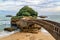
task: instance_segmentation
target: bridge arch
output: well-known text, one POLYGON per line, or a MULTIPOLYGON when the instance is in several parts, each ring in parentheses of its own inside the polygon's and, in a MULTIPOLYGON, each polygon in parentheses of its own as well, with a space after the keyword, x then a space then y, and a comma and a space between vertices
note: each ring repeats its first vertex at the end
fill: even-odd
MULTIPOLYGON (((24 26, 23 24, 25 24, 25 23, 28 24, 26 26, 33 25, 33 24, 37 24, 44 28, 44 29, 46 29, 56 40, 60 40, 60 23, 54 22, 49 20, 41 20, 41 19, 38 20, 38 19, 37 20, 20 20, 23 26, 24 26)), ((20 23, 20 22, 19 23, 20 23)), ((20 25, 20 24, 19 24, 20 25)))
POLYGON ((37 24, 41 26, 49 32, 56 40, 60 40, 60 28, 56 25, 55 25, 52 23, 46 21, 40 20, 35 20, 33 21, 29 21, 33 23, 33 24, 37 24))

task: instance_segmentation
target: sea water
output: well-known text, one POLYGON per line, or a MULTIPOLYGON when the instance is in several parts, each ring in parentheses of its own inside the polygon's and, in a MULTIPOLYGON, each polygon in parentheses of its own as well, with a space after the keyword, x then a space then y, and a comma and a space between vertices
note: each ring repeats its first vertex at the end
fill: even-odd
POLYGON ((47 20, 56 21, 54 22, 59 22, 60 24, 60 15, 48 15, 48 16, 47 20))
MULTIPOLYGON (((11 22, 10 24, 11 20, 11 17, 0 16, 0 37, 3 37, 14 33, 18 31, 14 31, 10 32, 4 31, 4 28, 11 27, 11 22)), ((48 15, 47 18, 44 19, 55 21, 60 23, 60 15, 48 15)), ((42 27, 41 31, 49 33, 44 29, 42 27)))
POLYGON ((11 17, 0 17, 0 31, 3 31, 4 28, 12 26, 10 25, 11 17))
POLYGON ((14 33, 18 32, 20 30, 11 31, 13 32, 4 31, 4 27, 5 28, 11 27, 11 17, 0 16, 0 38, 3 37, 7 36, 14 33))
POLYGON ((4 31, 4 28, 10 27, 11 26, 10 21, 11 21, 11 17, 0 16, 0 37, 3 37, 7 35, 13 34, 15 32, 10 32, 4 31))

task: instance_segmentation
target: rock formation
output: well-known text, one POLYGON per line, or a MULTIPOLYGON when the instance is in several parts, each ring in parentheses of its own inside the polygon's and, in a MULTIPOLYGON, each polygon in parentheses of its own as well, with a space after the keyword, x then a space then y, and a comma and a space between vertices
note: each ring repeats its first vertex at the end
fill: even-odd
POLYGON ((16 30, 15 28, 4 28, 4 31, 9 31, 10 32, 16 30))
POLYGON ((32 24, 27 22, 26 21, 27 20, 33 20, 33 19, 28 17, 24 17, 16 21, 14 20, 13 19, 11 23, 13 28, 14 25, 12 24, 15 24, 15 28, 16 27, 22 31, 23 32, 29 32, 34 33, 38 33, 38 32, 41 28, 42 27, 36 24, 29 25, 32 24), (24 21, 24 20, 25 20, 25 21, 24 21))

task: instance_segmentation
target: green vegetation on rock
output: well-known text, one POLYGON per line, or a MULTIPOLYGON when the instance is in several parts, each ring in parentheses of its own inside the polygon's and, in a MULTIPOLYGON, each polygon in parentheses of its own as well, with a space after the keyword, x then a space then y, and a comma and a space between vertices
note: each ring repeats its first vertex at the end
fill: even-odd
POLYGON ((19 19, 23 17, 24 16, 13 16, 12 19, 19 19))
MULTIPOLYGON (((17 28, 17 29, 20 29, 20 31, 22 31, 22 32, 38 32, 40 28, 41 29, 41 27, 38 25, 37 24, 32 25, 32 23, 29 22, 26 22, 27 20, 29 21, 29 20, 36 20, 37 19, 38 13, 31 8, 27 6, 25 6, 19 10, 19 12, 16 14, 16 16, 14 16, 11 18, 11 26, 12 28, 17 28), (21 19, 23 19, 22 21, 21 19), (24 20, 24 19, 26 19, 24 20), (26 20, 26 21, 25 20, 26 20)), ((8 28, 7 29, 5 28, 5 30, 8 30, 8 31, 13 31, 13 29, 10 29, 8 28)))
POLYGON ((24 7, 20 9, 18 13, 17 12, 16 16, 32 16, 32 17, 36 16, 37 18, 38 14, 38 13, 31 8, 27 6, 24 6, 24 7))

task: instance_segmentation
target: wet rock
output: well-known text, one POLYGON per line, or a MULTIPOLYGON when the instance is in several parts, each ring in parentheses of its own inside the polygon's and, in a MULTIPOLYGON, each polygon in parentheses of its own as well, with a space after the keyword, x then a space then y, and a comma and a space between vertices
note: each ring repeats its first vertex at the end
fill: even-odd
POLYGON ((4 31, 8 31, 11 32, 17 29, 14 28, 4 28, 4 31))

